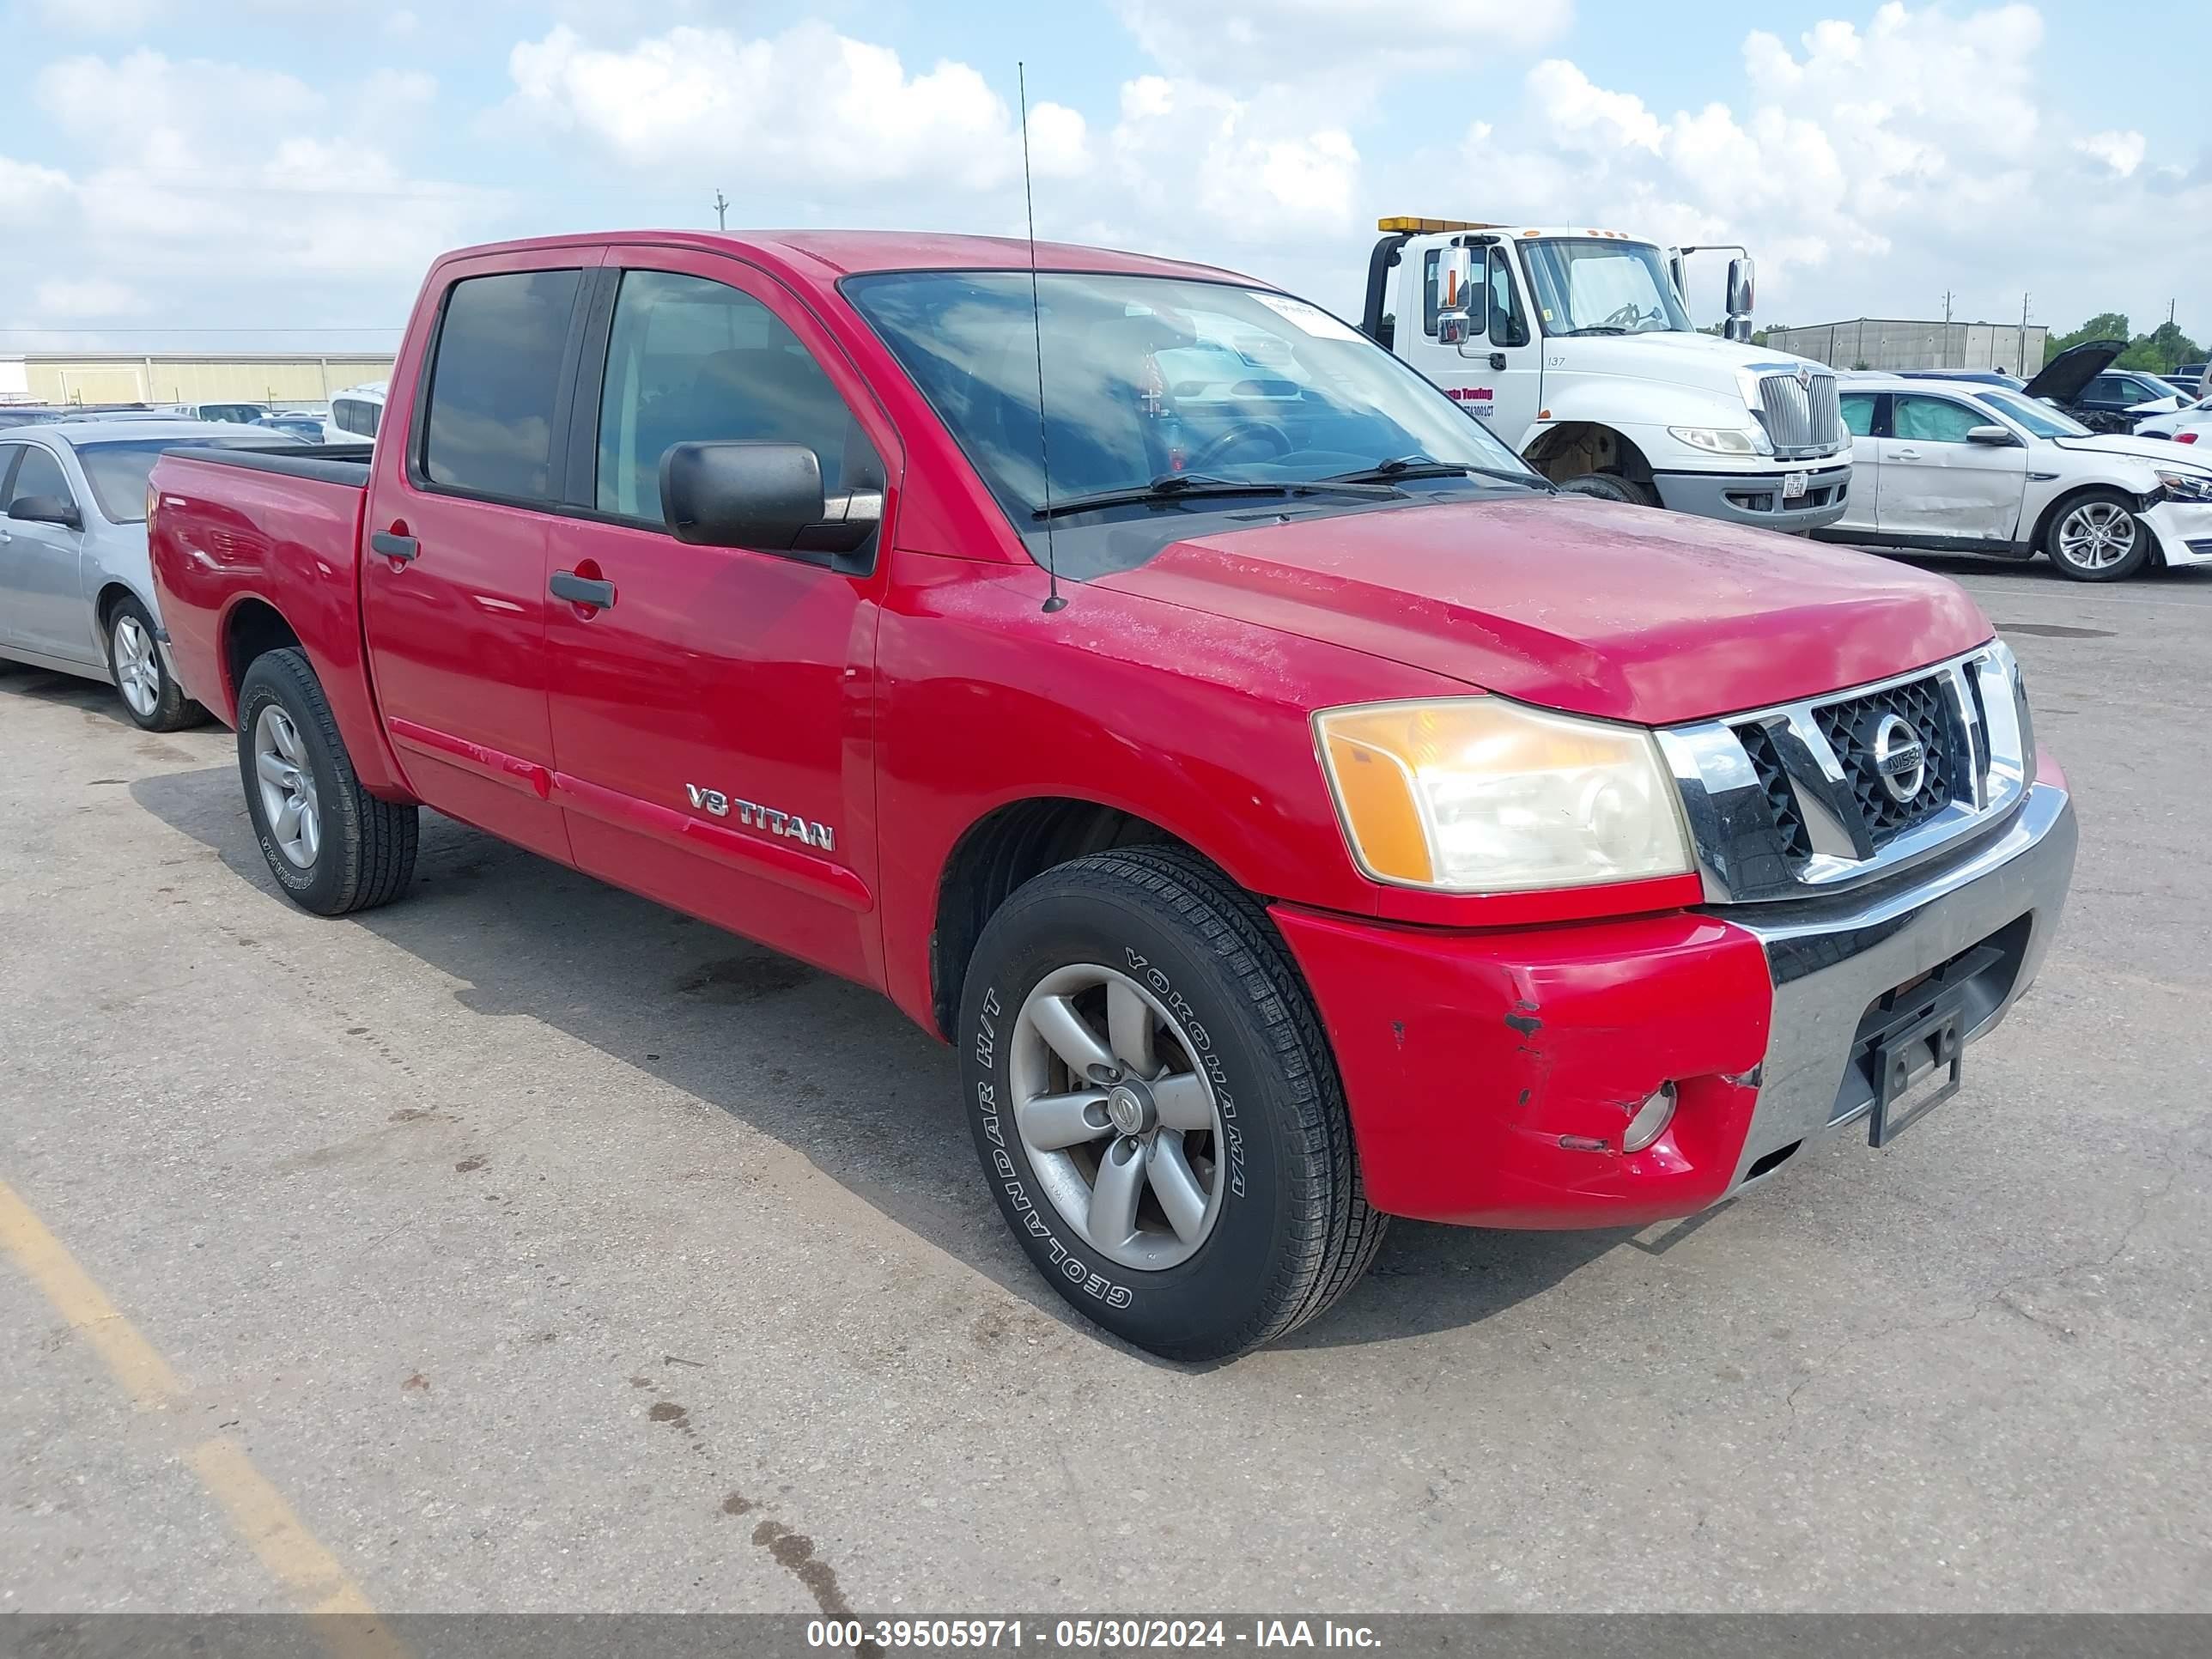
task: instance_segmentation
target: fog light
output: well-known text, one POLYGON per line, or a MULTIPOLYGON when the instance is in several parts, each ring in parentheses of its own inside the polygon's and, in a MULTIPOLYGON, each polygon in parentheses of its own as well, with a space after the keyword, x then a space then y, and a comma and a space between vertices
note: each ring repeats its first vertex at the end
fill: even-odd
POLYGON ((1628 1153, 1640 1152, 1653 1144, 1665 1130, 1674 1115, 1677 1097, 1674 1084, 1667 1081, 1644 1102, 1626 1127, 1620 1141, 1623 1152, 1628 1153))

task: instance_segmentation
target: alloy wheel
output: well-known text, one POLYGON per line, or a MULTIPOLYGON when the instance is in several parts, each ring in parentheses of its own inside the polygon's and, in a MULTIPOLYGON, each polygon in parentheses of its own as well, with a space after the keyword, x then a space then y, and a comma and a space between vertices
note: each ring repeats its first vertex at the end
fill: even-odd
POLYGON ((1049 973, 1027 997, 1015 1024, 1010 1060, 1014 1122, 1032 1168, 1059 1214, 1094 1250, 1127 1267, 1157 1271, 1180 1265, 1202 1246, 1219 1213, 1225 1179, 1221 1107, 1187 1029, 1150 990, 1116 969, 1085 963, 1049 973))
POLYGON ((280 706, 265 706, 256 721, 253 750, 260 799, 271 837, 283 856, 296 868, 312 868, 319 849, 321 833, 319 805, 313 772, 295 723, 280 706))

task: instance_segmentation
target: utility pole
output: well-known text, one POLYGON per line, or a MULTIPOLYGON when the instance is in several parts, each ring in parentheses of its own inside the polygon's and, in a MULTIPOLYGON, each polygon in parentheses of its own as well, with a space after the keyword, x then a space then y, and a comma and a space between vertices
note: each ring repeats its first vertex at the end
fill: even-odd
POLYGON ((726 230, 726 210, 729 204, 719 187, 715 192, 714 207, 718 221, 718 230, 726 230))
POLYGON ((2026 335, 2029 314, 2030 295, 2024 292, 2019 338, 2018 362, 2022 378, 2033 379, 2033 372, 2027 364, 2026 351, 2026 335))
POLYGON ((1943 294, 1944 321, 1942 356, 1938 367, 1948 368, 1951 367, 1951 326, 1954 295, 1949 289, 1943 294))

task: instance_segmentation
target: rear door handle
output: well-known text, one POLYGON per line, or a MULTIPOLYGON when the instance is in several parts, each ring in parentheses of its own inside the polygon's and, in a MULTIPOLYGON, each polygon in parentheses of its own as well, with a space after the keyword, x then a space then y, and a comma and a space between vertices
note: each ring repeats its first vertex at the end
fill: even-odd
POLYGON ((370 546, 373 552, 380 556, 404 561, 411 561, 418 557, 421 550, 419 541, 413 537, 388 532, 374 532, 370 538, 370 546))
POLYGON ((611 608, 616 599, 615 585, 611 581, 585 578, 572 571, 562 570, 553 573, 549 582, 549 589, 552 595, 575 604, 599 609, 611 608))

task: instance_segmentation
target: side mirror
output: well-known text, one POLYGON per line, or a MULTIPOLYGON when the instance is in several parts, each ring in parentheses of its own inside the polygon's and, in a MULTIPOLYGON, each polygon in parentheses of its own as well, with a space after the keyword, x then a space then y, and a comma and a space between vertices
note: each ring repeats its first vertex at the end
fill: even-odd
POLYGON ((860 490, 832 498, 824 496, 819 458, 804 445, 749 441, 696 441, 673 445, 662 457, 659 473, 665 523, 678 541, 695 545, 738 547, 772 551, 847 553, 860 548, 875 532, 882 517, 882 495, 879 490, 860 490))
POLYGON ((1724 337, 1735 342, 1749 344, 1752 341, 1753 334, 1753 322, 1751 317, 1746 315, 1729 318, 1723 325, 1724 337))
POLYGON ((1726 309, 1729 319, 1748 318, 1755 308, 1756 263, 1748 257, 1739 257, 1730 261, 1728 270, 1726 309))
POLYGON ((1968 429, 1964 435, 1968 442, 1995 447, 2016 447, 2019 441, 2012 432, 2002 425, 1992 423, 1976 426, 1968 429))
POLYGON ((1474 261, 1471 251, 1463 247, 1447 247, 1440 252, 1436 277, 1437 302, 1437 337, 1440 344, 1457 346, 1466 343, 1476 331, 1472 310, 1475 289, 1473 278, 1474 261))
POLYGON ((18 498, 9 505, 8 517, 14 520, 48 523, 75 530, 82 527, 82 515, 75 504, 58 497, 46 495, 31 495, 18 498))

